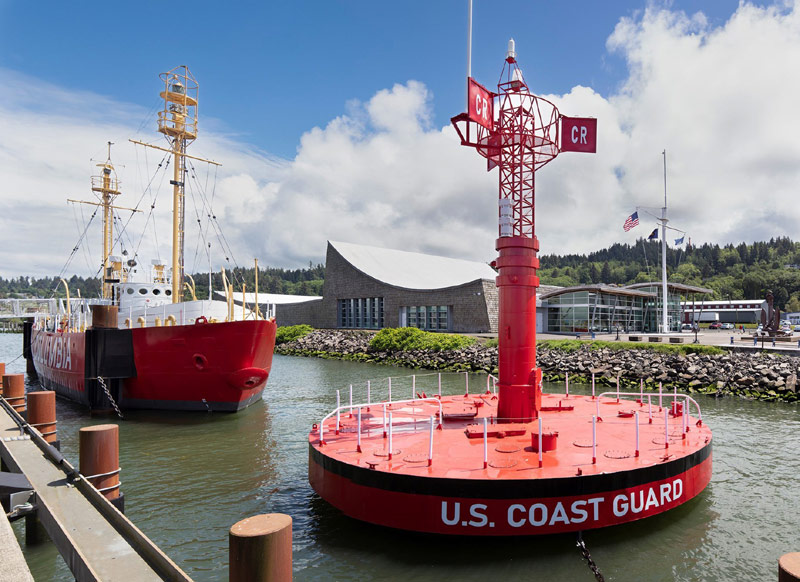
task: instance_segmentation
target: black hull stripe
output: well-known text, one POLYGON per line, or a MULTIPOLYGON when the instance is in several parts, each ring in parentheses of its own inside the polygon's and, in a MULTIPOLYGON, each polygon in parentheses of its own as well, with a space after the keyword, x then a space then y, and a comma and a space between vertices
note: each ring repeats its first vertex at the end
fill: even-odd
POLYGON ((598 494, 642 485, 675 477, 700 464, 711 456, 713 442, 709 441, 703 448, 688 456, 656 465, 628 471, 621 471, 605 474, 555 478, 516 480, 506 479, 453 479, 388 473, 348 464, 323 455, 313 446, 309 444, 309 463, 315 463, 325 471, 342 477, 358 485, 371 488, 402 493, 448 497, 487 499, 514 499, 568 497, 598 494))

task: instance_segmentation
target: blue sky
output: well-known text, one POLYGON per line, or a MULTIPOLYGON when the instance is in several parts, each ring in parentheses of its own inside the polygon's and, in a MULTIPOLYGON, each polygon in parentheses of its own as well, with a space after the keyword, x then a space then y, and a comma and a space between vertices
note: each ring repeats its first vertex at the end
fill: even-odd
MULTIPOLYGON (((161 72, 186 63, 200 83, 200 135, 191 152, 220 161, 213 207, 241 264, 256 255, 262 264, 296 267, 323 260, 328 239, 491 262, 496 234, 497 173, 487 174, 480 158, 459 144, 448 118, 464 110, 467 0, 386 2, 344 1, 173 4, 161 2, 29 2, 0 0, 0 229, 0 245, 6 249, 0 275, 58 273, 86 223, 86 212, 65 205, 65 198, 87 197, 87 180, 111 139, 127 207, 140 201, 156 159, 126 143, 132 137, 153 142, 161 72), (43 241, 40 224, 57 225, 43 241)), ((515 38, 519 60, 531 90, 552 100, 563 114, 598 117, 598 154, 564 154, 537 175, 537 233, 544 253, 583 253, 648 234, 655 225, 644 219, 640 228, 624 234, 620 225, 636 206, 660 206, 663 199, 662 150, 667 149, 671 221, 696 242, 735 243, 789 235, 797 240, 800 143, 796 99, 800 88, 800 0, 766 2, 634 1, 606 2, 474 1, 473 76, 489 88, 496 86, 509 37, 515 38)), ((84 274, 95 270, 99 235, 88 234, 93 246, 67 269, 84 274)), ((170 235, 167 218, 129 232, 131 238, 154 228, 161 243, 170 235)), ((188 270, 205 266, 188 248, 206 235, 187 233, 188 270)), ((154 244, 145 243, 139 250, 157 256, 154 244)))
MULTIPOLYGON (((378 91, 412 79, 423 82, 433 95, 434 124, 440 126, 463 108, 466 61, 467 0, 414 0, 401 2, 339 1, 196 2, 186 5, 147 1, 127 2, 29 2, 4 0, 0 2, 0 64, 69 89, 90 91, 146 106, 158 100, 153 88, 155 73, 186 63, 201 83, 203 116, 214 118, 226 130, 264 150, 283 157, 293 156, 301 134, 344 113, 348 100, 367 100, 378 91)), ((567 93, 575 84, 590 87, 604 96, 614 92, 627 74, 624 59, 606 50, 605 41, 621 17, 643 11, 643 1, 599 1, 551 2, 537 0, 494 2, 475 0, 473 10, 473 75, 488 87, 496 84, 508 38, 515 38, 532 88, 539 93, 567 93)), ((720 0, 715 2, 681 1, 668 3, 674 9, 692 13, 702 9, 711 23, 722 24, 736 10, 737 0, 720 0)))

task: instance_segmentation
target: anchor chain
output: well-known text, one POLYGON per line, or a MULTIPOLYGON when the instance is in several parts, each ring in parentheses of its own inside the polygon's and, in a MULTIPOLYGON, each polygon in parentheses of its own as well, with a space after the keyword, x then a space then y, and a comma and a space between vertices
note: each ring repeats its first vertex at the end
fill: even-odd
POLYGON ((117 414, 120 419, 124 419, 120 409, 111 394, 103 378, 99 376, 97 379, 105 394, 108 399, 112 405, 117 414))
POLYGON ((580 549, 583 559, 586 560, 588 567, 593 573, 597 581, 598 582, 605 582, 604 576, 602 574, 599 570, 583 540, 581 532, 578 532, 578 534, 576 546, 580 549))

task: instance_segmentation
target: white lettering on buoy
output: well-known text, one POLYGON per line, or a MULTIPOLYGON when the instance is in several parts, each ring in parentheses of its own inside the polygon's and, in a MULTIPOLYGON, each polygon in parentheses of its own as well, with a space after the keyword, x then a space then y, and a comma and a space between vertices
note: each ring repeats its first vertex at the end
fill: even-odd
POLYGON ((663 505, 671 501, 671 493, 672 487, 670 483, 665 483, 660 485, 660 492, 661 496, 660 505, 663 505))
POLYGON ((648 491, 647 502, 645 506, 645 511, 649 510, 651 506, 659 507, 659 505, 655 491, 653 488, 649 488, 648 491))
MULTIPOLYGON (((614 496, 609 509, 605 497, 596 497, 566 501, 557 500, 536 502, 528 504, 514 503, 506 507, 506 522, 510 528, 546 528, 600 521, 601 505, 607 520, 609 510, 616 518, 623 518, 630 514, 648 513, 652 510, 676 503, 683 495, 684 489, 682 479, 678 478, 669 482, 639 487, 614 496)), ((441 515, 442 523, 448 526, 457 526, 478 528, 487 527, 495 527, 495 522, 491 520, 500 508, 484 503, 476 503, 465 506, 463 520, 460 502, 441 501, 441 515)))
POLYGON ((672 497, 673 501, 677 501, 681 497, 683 493, 683 486, 682 479, 676 479, 673 483, 673 493, 672 497))
POLYGON ((571 523, 581 523, 585 521, 588 517, 588 512, 580 507, 585 506, 587 502, 584 500, 573 501, 571 508, 572 513, 577 516, 571 519, 571 523))
POLYGON ((455 525, 459 522, 460 512, 460 503, 455 501, 454 506, 454 515, 453 519, 447 519, 447 502, 443 500, 442 505, 442 512, 441 514, 443 523, 447 525, 455 525))
POLYGON ((520 504, 512 504, 508 509, 507 515, 508 519, 508 523, 513 527, 519 527, 523 526, 526 522, 524 517, 518 520, 514 518, 514 513, 518 511, 524 514, 525 510, 524 506, 520 504))
POLYGON ((548 513, 547 506, 541 503, 536 503, 531 505, 529 509, 529 520, 530 524, 537 528, 547 522, 548 513), (541 519, 535 519, 536 510, 540 510, 541 514, 541 519))
POLYGON ((551 518, 548 525, 553 525, 559 522, 566 524, 570 524, 570 520, 567 515, 565 510, 563 504, 559 501, 556 505, 551 518))
POLYGON ((683 494, 683 486, 682 479, 676 479, 670 483, 663 483, 656 487, 647 487, 645 503, 645 490, 643 489, 632 491, 628 494, 619 494, 614 497, 612 504, 612 511, 616 517, 623 517, 630 512, 637 514, 643 511, 647 511, 652 507, 658 508, 670 503, 678 500, 683 494))
POLYGON ((483 527, 488 523, 488 519, 486 515, 481 511, 485 511, 488 507, 484 504, 475 504, 470 507, 470 516, 474 518, 478 518, 478 521, 472 520, 469 521, 468 524, 473 527, 483 527))
POLYGON ((579 143, 584 144, 588 143, 587 140, 587 127, 583 126, 580 126, 580 134, 578 138, 578 132, 579 126, 572 126, 571 133, 571 137, 572 143, 579 143))

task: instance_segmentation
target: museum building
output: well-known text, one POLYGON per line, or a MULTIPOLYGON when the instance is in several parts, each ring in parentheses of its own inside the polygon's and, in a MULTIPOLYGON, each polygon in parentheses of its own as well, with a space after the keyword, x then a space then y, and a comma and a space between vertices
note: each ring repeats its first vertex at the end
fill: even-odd
POLYGON ((329 241, 327 246, 325 276, 321 299, 276 306, 276 318, 278 325, 308 324, 316 328, 377 329, 387 327, 415 327, 429 331, 468 333, 493 333, 497 331, 497 292, 495 284, 496 273, 490 264, 348 243, 329 241))

